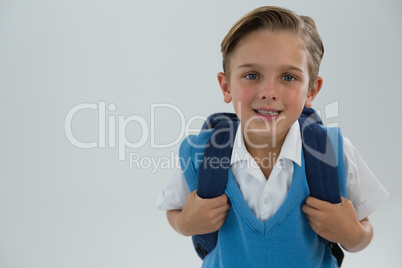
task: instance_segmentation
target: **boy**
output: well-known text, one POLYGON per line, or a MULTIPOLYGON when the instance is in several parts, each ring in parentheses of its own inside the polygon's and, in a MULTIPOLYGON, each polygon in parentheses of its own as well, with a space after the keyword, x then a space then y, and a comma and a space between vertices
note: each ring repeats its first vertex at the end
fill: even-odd
MULTIPOLYGON (((318 76, 319 66, 325 50, 312 18, 299 16, 288 10, 275 7, 261 7, 250 12, 235 24, 224 39, 221 46, 224 72, 218 73, 218 80, 226 103, 232 102, 240 123, 236 133, 230 166, 230 174, 225 195, 211 199, 203 199, 197 196, 196 190, 187 188, 196 177, 177 171, 163 191, 158 202, 158 208, 167 210, 168 221, 176 231, 186 236, 209 233, 219 230, 217 247, 205 257, 203 267, 334 267, 338 266, 327 245, 319 242, 317 234, 326 239, 341 244, 347 251, 354 252, 364 249, 372 240, 373 230, 367 216, 376 209, 379 203, 387 198, 388 194, 365 164, 349 141, 344 139, 343 151, 347 173, 346 178, 339 178, 339 183, 347 185, 348 199, 342 197, 341 204, 332 204, 310 197, 306 180, 298 119, 304 107, 310 108, 314 99, 322 87, 323 79, 318 76)), ((181 150, 193 150, 191 142, 184 140, 181 150)), ((200 140, 205 134, 201 133, 196 137, 190 137, 192 141, 200 140)))

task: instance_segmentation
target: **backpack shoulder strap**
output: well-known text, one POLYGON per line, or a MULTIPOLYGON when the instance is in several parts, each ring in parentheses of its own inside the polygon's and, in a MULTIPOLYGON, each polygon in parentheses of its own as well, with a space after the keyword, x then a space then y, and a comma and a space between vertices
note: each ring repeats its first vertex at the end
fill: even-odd
POLYGON ((200 198, 212 198, 217 197, 223 194, 225 190, 228 177, 228 173, 230 165, 230 161, 233 147, 234 139, 239 121, 235 114, 223 113, 217 113, 209 117, 204 125, 206 127, 213 127, 213 131, 206 145, 202 160, 199 168, 197 194, 200 198))
POLYGON ((333 203, 341 203, 339 188, 337 169, 337 160, 331 140, 325 129, 316 121, 320 122, 318 115, 315 112, 315 116, 319 119, 317 121, 312 117, 307 115, 313 109, 308 109, 309 111, 302 114, 299 119, 302 141, 303 152, 306 165, 306 175, 310 191, 310 195, 316 198, 333 203))
MULTIPOLYGON (((303 153, 305 160, 305 170, 311 196, 331 203, 341 203, 341 193, 339 187, 339 176, 343 176, 343 171, 344 163, 339 161, 339 154, 340 152, 343 160, 342 137, 339 129, 327 129, 322 126, 322 121, 316 112, 312 109, 304 108, 303 112, 299 119, 302 141, 303 153)), ((329 245, 334 256, 337 260, 339 267, 341 266, 344 257, 344 253, 338 244, 329 241, 319 236, 321 242, 329 245)))
MULTIPOLYGON (((227 182, 234 139, 239 121, 235 114, 227 113, 217 113, 208 117, 203 126, 200 135, 204 132, 211 133, 207 142, 206 142, 204 151, 201 162, 198 169, 197 195, 202 198, 212 198, 217 197, 223 194, 225 190, 227 182)), ((193 243, 197 253, 201 259, 204 259, 206 255, 214 249, 217 243, 218 231, 206 234, 192 236, 193 243)), ((183 147, 183 151, 187 148, 183 147)))
POLYGON ((191 192, 197 189, 198 181, 198 167, 203 155, 206 144, 213 130, 208 130, 210 131, 205 131, 197 135, 188 135, 182 142, 179 149, 179 154, 180 166, 185 178, 188 188, 191 192))

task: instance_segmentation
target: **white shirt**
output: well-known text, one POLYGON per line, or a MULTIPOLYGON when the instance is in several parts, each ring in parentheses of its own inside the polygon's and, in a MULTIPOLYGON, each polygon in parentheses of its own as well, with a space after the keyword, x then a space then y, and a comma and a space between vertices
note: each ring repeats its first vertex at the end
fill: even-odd
MULTIPOLYGON (((246 150, 240 124, 235 138, 230 165, 231 170, 237 182, 245 200, 252 211, 259 220, 264 221, 268 220, 279 209, 286 197, 292 181, 293 173, 293 162, 301 167, 301 157, 302 143, 299 123, 296 121, 290 128, 283 144, 275 165, 267 181, 256 161, 246 150)), ((343 143, 347 176, 347 186, 348 198, 353 204, 359 222, 377 209, 381 202, 388 198, 389 194, 371 171, 348 139, 344 138, 343 143)), ((182 209, 189 193, 182 171, 179 167, 174 173, 159 195, 156 205, 157 208, 163 210, 182 209)))

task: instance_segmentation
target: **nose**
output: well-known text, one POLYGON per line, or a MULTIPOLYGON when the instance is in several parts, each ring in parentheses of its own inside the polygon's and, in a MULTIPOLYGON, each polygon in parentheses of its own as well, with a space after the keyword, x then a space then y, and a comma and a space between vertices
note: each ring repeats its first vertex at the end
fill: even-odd
POLYGON ((274 81, 267 81, 261 85, 261 88, 259 94, 259 98, 265 100, 267 99, 271 100, 275 100, 274 101, 278 99, 278 88, 274 81))

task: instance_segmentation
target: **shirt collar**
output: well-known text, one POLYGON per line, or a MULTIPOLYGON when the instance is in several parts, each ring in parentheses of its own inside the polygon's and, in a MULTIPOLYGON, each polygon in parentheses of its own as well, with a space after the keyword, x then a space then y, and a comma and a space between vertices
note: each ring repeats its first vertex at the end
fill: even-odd
POLYGON ((231 162, 230 165, 233 165, 235 162, 247 160, 251 157, 246 148, 244 142, 243 135, 241 129, 241 125, 240 123, 237 129, 234 142, 233 147, 231 158, 231 162))
MULTIPOLYGON (((302 144, 300 130, 300 126, 298 122, 299 121, 295 121, 290 128, 281 149, 278 159, 285 158, 283 159, 288 159, 292 161, 301 166, 301 156, 302 144)), ((236 134, 235 138, 232 152, 230 165, 232 165, 238 161, 248 161, 251 157, 247 150, 245 146, 244 141, 243 135, 241 129, 241 124, 239 124, 236 134)))
POLYGON ((279 158, 283 158, 291 160, 300 166, 301 166, 301 158, 302 144, 299 121, 298 123, 297 119, 292 125, 289 130, 281 149, 280 153, 279 158))

